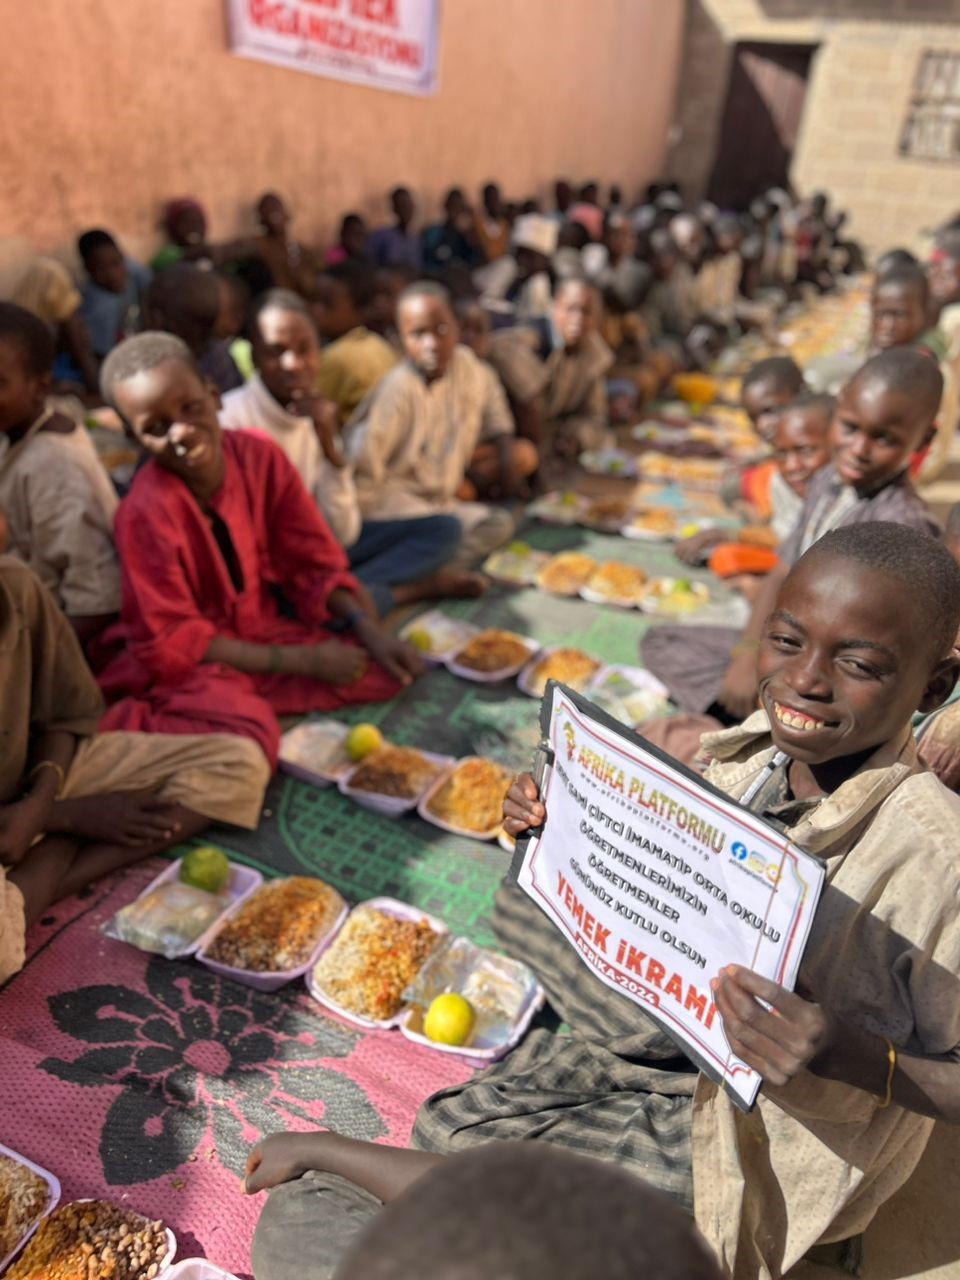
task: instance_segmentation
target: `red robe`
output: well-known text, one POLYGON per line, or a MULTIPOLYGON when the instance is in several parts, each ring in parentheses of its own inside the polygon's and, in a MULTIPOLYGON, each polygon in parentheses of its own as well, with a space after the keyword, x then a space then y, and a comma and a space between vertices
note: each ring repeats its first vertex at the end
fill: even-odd
POLYGON ((215 635, 266 644, 311 644, 330 639, 328 598, 336 588, 357 589, 345 556, 286 456, 271 440, 252 432, 223 432, 224 482, 208 506, 227 526, 242 579, 242 590, 236 587, 208 519, 182 480, 150 461, 140 471, 116 516, 115 537, 122 568, 122 607, 115 639, 124 650, 101 672, 100 683, 110 705, 100 729, 184 733, 229 732, 254 738, 275 765, 279 739, 277 716, 386 700, 401 686, 378 665, 371 663, 363 677, 351 685, 334 685, 295 675, 245 674, 223 664, 200 662, 215 635), (279 589, 297 617, 281 617, 276 595, 279 589))

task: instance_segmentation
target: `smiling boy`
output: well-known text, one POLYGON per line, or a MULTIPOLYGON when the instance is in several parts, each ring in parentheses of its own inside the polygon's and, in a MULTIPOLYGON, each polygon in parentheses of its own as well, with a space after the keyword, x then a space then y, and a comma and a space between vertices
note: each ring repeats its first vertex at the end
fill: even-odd
POLYGON ((931 437, 943 386, 942 375, 929 356, 906 347, 883 352, 866 363, 841 392, 830 430, 831 464, 821 469, 810 482, 796 526, 778 549, 780 566, 763 582, 744 633, 720 627, 653 627, 642 640, 643 662, 667 685, 673 702, 694 715, 708 711, 728 723, 739 723, 756 707, 755 657, 762 626, 785 576, 799 556, 831 528, 868 521, 891 521, 938 535, 940 529, 911 484, 908 467, 913 456, 931 437))
MULTIPOLYGON (((960 804, 919 761, 910 728, 911 712, 943 702, 960 670, 951 646, 960 620, 960 570, 944 547, 924 533, 891 524, 867 523, 832 531, 803 556, 785 580, 764 627, 758 655, 758 686, 763 707, 743 726, 706 737, 710 782, 735 799, 752 792, 749 807, 826 865, 828 881, 816 913, 794 994, 738 965, 723 968, 711 984, 730 1048, 765 1078, 757 1104, 747 1115, 678 1053, 677 1046, 632 1002, 600 982, 545 914, 507 878, 497 896, 493 927, 503 949, 531 965, 571 1036, 536 1029, 501 1062, 432 1097, 420 1110, 413 1141, 426 1152, 446 1154, 501 1140, 556 1143, 625 1166, 693 1212, 726 1277, 753 1280, 779 1278, 817 1243, 838 1245, 865 1228, 880 1206, 910 1177, 936 1119, 960 1121, 960 868, 954 851, 960 804)), ((298 1135, 263 1144, 307 1154, 271 1180, 255 1176, 262 1148, 251 1159, 252 1187, 275 1185, 314 1169, 369 1186, 363 1163, 383 1174, 363 1208, 372 1217, 388 1172, 429 1170, 423 1152, 384 1153, 383 1148, 298 1135)), ((516 779, 504 803, 505 829, 514 836, 550 820, 531 776, 516 779)), ((276 1230, 280 1213, 299 1198, 286 1189, 263 1215, 276 1230)), ((317 1200, 312 1227, 326 1239, 325 1207, 339 1208, 332 1197, 317 1200)), ((288 1274, 258 1267, 258 1280, 279 1280, 288 1274)))
POLYGON ((187 347, 171 335, 147 333, 128 340, 107 357, 102 376, 104 398, 114 406, 151 459, 138 474, 118 513, 116 531, 123 576, 121 623, 125 649, 102 674, 101 683, 112 705, 102 727, 176 733, 224 731, 252 737, 275 765, 279 738, 278 716, 386 700, 423 669, 415 651, 378 627, 371 599, 350 572, 347 559, 289 461, 271 440, 251 432, 220 432, 215 391, 202 378, 187 347), (277 599, 280 592, 296 616, 284 616, 277 599))

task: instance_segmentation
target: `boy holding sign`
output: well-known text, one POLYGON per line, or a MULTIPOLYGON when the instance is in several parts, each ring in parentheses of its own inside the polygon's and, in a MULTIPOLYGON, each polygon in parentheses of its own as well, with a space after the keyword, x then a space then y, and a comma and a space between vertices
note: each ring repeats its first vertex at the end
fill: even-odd
MULTIPOLYGON (((729 1277, 778 1277, 817 1243, 842 1242, 864 1229, 880 1205, 910 1177, 936 1118, 960 1121, 960 869, 954 851, 960 804, 919 761, 910 728, 912 711, 940 705, 958 676, 952 645, 960 623, 960 568, 934 538, 896 524, 866 523, 829 532, 806 553, 787 577, 764 628, 758 662, 761 710, 740 727, 707 737, 713 785, 734 799, 750 796, 748 807, 825 865, 828 882, 812 926, 795 994, 741 967, 721 969, 708 988, 731 1050, 765 1078, 756 1107, 746 1115, 630 1000, 601 983, 532 899, 507 883, 498 895, 494 925, 503 948, 530 963, 572 1036, 533 1031, 505 1060, 430 1099, 421 1110, 413 1140, 430 1153, 448 1153, 491 1141, 539 1139, 624 1164, 691 1210, 729 1277)), ((307 1167, 332 1176, 316 1187, 315 1231, 331 1231, 346 1181, 373 1192, 363 1218, 384 1198, 353 1145, 331 1135, 259 1188, 299 1179, 307 1167)), ((516 780, 505 804, 506 828, 513 836, 550 821, 531 776, 516 780)), ((305 1215, 306 1199, 289 1188, 270 1199, 257 1238, 282 1238, 285 1215, 305 1215)), ((377 1168, 402 1161, 413 1177, 433 1167, 425 1153, 372 1149, 377 1168)), ((254 1244, 258 1280, 286 1280, 254 1244)), ((306 1138, 290 1135, 270 1142, 295 1147, 306 1138)))

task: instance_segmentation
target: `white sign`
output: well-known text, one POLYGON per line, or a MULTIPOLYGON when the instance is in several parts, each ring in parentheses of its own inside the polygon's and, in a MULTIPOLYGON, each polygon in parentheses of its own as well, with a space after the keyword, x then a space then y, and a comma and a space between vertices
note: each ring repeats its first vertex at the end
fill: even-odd
POLYGON ((440 0, 226 0, 231 48, 236 54, 276 65, 377 88, 418 95, 435 93, 437 78, 440 0))
POLYGON ((730 1053, 709 985, 724 965, 737 962, 792 990, 824 878, 823 866, 764 822, 641 742, 637 737, 564 687, 551 683, 544 698, 543 728, 553 756, 540 788, 548 816, 540 835, 532 837, 523 852, 518 882, 553 921, 599 978, 643 1007, 711 1077, 721 1082, 741 1106, 751 1107, 761 1082, 758 1074, 730 1053))

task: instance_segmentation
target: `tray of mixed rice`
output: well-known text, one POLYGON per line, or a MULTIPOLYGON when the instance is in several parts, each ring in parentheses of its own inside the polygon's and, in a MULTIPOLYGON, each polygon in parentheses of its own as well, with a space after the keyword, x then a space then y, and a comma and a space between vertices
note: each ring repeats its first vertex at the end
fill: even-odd
POLYGON ((366 757, 338 782, 339 791, 364 807, 387 816, 395 816, 413 809, 429 786, 436 780, 448 772, 453 763, 453 757, 420 751, 414 748, 385 745, 366 757))
POLYGON ((449 931, 441 921, 410 905, 387 897, 373 899, 354 908, 336 935, 330 938, 307 974, 306 981, 309 992, 319 1003, 354 1024, 366 1028, 392 1028, 399 1025, 406 1012, 402 993, 417 975, 437 944, 449 931))
POLYGON ((513 632, 497 629, 487 629, 475 636, 447 661, 448 670, 456 676, 481 683, 492 683, 513 677, 540 647, 538 642, 530 638, 513 632))
POLYGON ((54 1175, 8 1147, 0 1143, 0 1273, 4 1270, 37 1229, 42 1219, 56 1207, 60 1199, 61 1190, 59 1181, 54 1175))
POLYGON ((5 1280, 155 1280, 167 1271, 176 1254, 177 1243, 173 1232, 158 1220, 152 1221, 134 1211, 103 1200, 79 1200, 58 1207, 45 1217, 20 1257, 7 1271, 5 1280))
POLYGON ((217 932, 198 953, 197 959, 213 971, 262 991, 273 991, 307 972, 326 942, 347 915, 347 904, 337 891, 318 878, 294 875, 265 883, 227 915, 217 932))
POLYGON ((422 796, 417 811, 423 819, 453 834, 481 840, 497 839, 503 820, 503 801, 513 776, 504 767, 489 759, 474 756, 461 759, 447 776, 440 779, 422 796))

